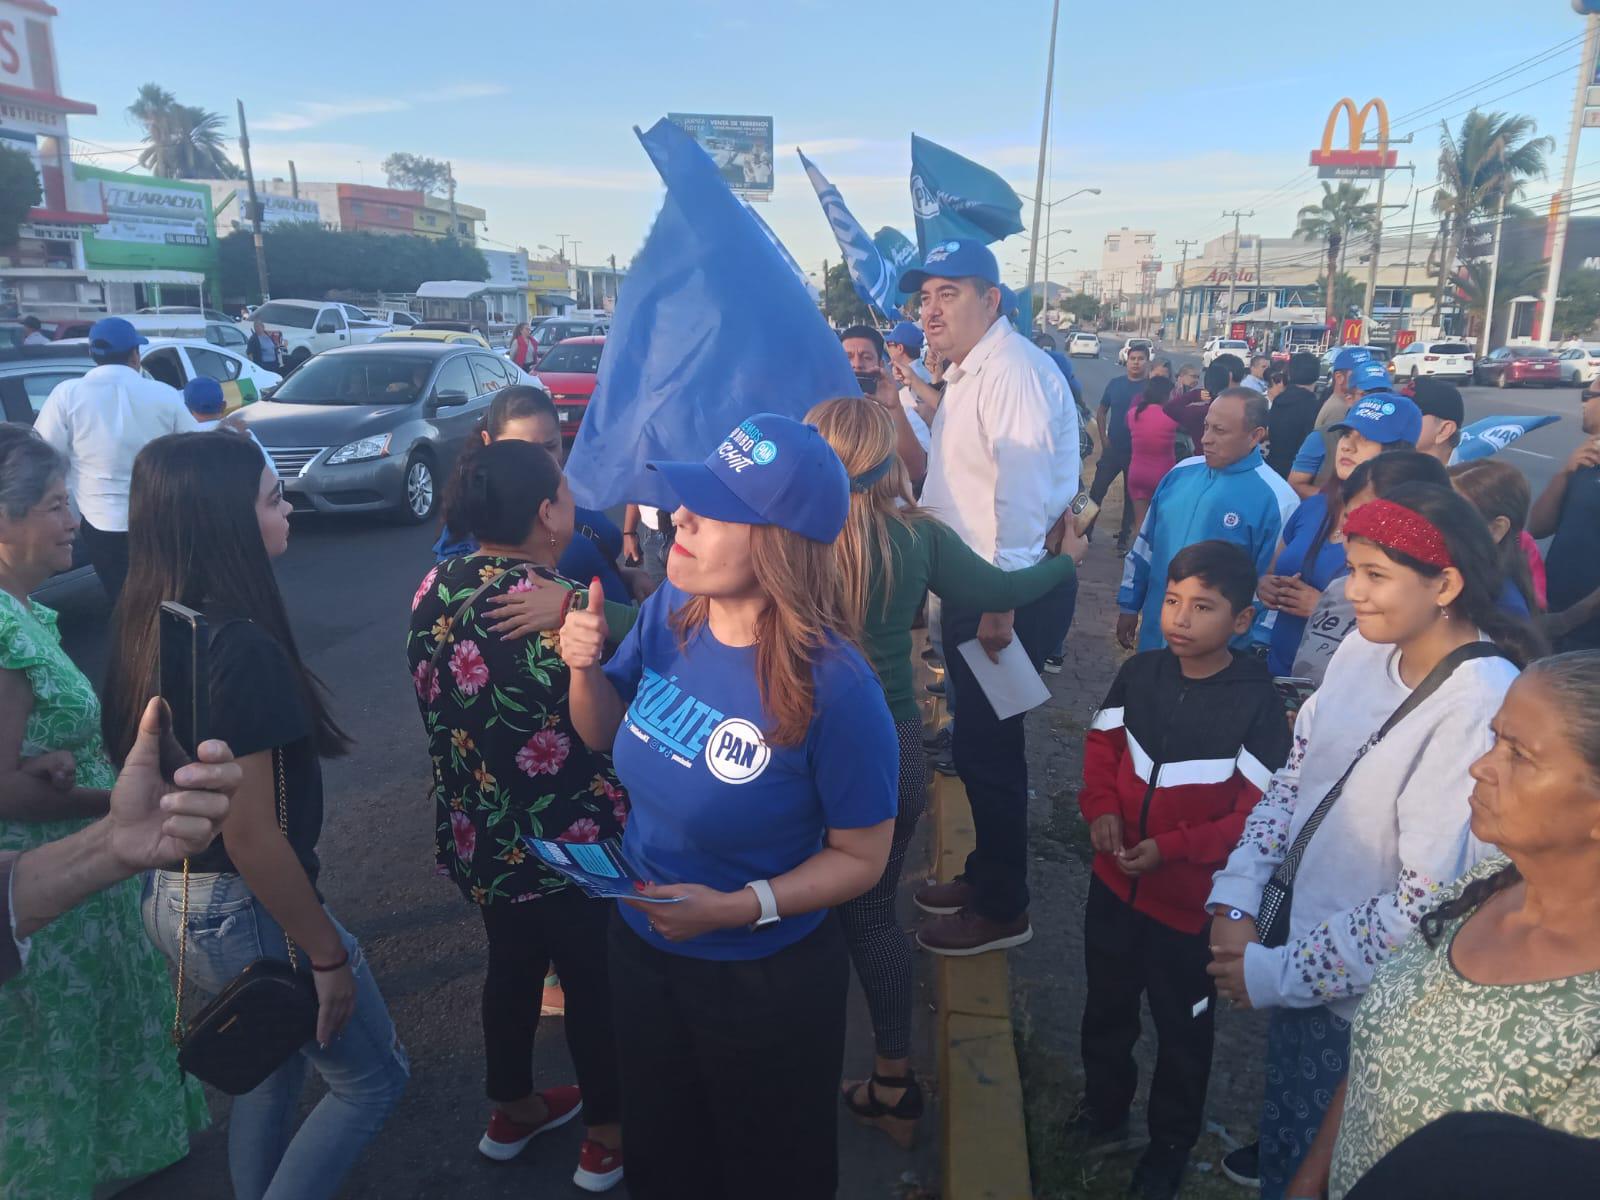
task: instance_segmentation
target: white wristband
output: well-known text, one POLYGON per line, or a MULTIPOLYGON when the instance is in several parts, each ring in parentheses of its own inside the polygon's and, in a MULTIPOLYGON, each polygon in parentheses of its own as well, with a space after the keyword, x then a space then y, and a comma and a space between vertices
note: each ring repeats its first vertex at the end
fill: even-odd
POLYGON ((758 899, 759 907, 759 918, 751 925, 751 929, 763 929, 777 924, 780 920, 775 896, 769 880, 755 880, 744 885, 754 892, 758 899))

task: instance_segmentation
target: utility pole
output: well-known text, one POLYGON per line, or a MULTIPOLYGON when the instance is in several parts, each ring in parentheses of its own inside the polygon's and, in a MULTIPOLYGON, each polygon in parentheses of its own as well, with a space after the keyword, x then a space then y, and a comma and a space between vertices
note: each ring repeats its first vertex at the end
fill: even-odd
POLYGON ((1181 338, 1184 326, 1184 311, 1186 296, 1186 266, 1189 247, 1198 243, 1196 239, 1181 239, 1176 242, 1182 249, 1182 257, 1177 282, 1179 291, 1176 329, 1181 338))
POLYGON ((295 163, 290 159, 288 163, 289 168, 292 198, 298 199, 300 194, 297 173, 295 163))
POLYGON ((245 111, 241 100, 237 100, 239 123, 239 137, 241 156, 245 168, 259 289, 264 302, 270 299, 269 282, 263 235, 260 204, 258 200, 250 153, 245 111))
POLYGON ((1414 308, 1409 290, 1409 274, 1413 249, 1418 204, 1420 193, 1415 186, 1415 178, 1413 174, 1413 213, 1408 235, 1403 273, 1402 292, 1404 299, 1403 313, 1405 318, 1405 328, 1409 329, 1411 325, 1411 315, 1414 308))
POLYGON ((451 223, 450 237, 454 239, 459 237, 459 222, 456 198, 456 181, 454 175, 452 162, 446 162, 447 172, 448 199, 451 223))
POLYGON ((1226 319, 1231 331, 1231 321, 1234 310, 1235 294, 1238 275, 1239 255, 1240 222, 1242 217, 1254 217, 1254 211, 1244 212, 1238 210, 1222 212, 1224 218, 1231 216, 1235 222, 1229 284, 1226 319))
POLYGON ((1377 273, 1382 250, 1382 244, 1385 184, 1388 171, 1387 161, 1390 146, 1396 144, 1411 144, 1412 135, 1390 141, 1384 131, 1378 142, 1381 161, 1375 211, 1375 219, 1372 251, 1370 256, 1363 304, 1362 345, 1371 344, 1377 273))
POLYGON ((1033 285, 1035 281, 1038 249, 1038 235, 1043 199, 1052 101, 1054 68, 1060 0, 1053 0, 1053 7, 1049 47, 1047 59, 1047 72, 1034 203, 1033 219, 1030 231, 1030 245, 1027 278, 1027 292, 1029 299, 1029 327, 1031 331, 1033 285))
POLYGON ((825 320, 831 325, 831 320, 828 309, 828 284, 829 262, 825 257, 822 264, 822 283, 821 296, 822 312, 825 320))
POLYGON ((1263 246, 1262 239, 1258 236, 1256 240, 1256 260, 1252 292, 1253 306, 1259 314, 1260 306, 1264 303, 1262 270, 1263 258, 1263 246))
POLYGON ((1562 187, 1557 199, 1556 223, 1546 284, 1540 329, 1540 341, 1547 344, 1551 339, 1571 207, 1571 197, 1579 139, 1581 133, 1587 89, 1595 68, 1597 47, 1600 43, 1600 15, 1590 14, 1586 19, 1587 28, 1583 54, 1576 83, 1562 187))
POLYGON ((620 296, 620 279, 618 275, 615 253, 607 256, 611 270, 611 284, 613 307, 620 296))
POLYGON ((566 260, 565 247, 570 235, 558 232, 557 236, 560 241, 560 246, 558 254, 558 258, 565 263, 566 260))
POLYGON ((1502 187, 1498 201, 1493 236, 1490 270, 1486 298, 1484 324, 1480 335, 1478 353, 1480 357, 1487 353, 1491 338, 1501 243, 1502 226, 1507 199, 1507 190, 1502 187))

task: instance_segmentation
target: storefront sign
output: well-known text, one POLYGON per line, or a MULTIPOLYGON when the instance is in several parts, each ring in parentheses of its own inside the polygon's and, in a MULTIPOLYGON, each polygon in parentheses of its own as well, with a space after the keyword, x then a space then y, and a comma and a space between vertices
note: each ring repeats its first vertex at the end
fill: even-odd
POLYGON ((96 240, 161 245, 203 247, 212 242, 205 192, 143 184, 132 185, 101 180, 107 222, 95 231, 96 240))
POLYGON ((317 200, 269 193, 258 193, 258 198, 262 205, 262 217, 264 229, 295 223, 321 224, 320 209, 317 200))
POLYGON ((509 251, 481 250, 489 269, 488 283, 496 285, 528 288, 531 281, 526 252, 509 251))
POLYGON ((1231 280, 1237 283, 1246 283, 1255 281, 1255 275, 1252 269, 1240 269, 1236 271, 1217 267, 1204 277, 1204 282, 1222 284, 1226 284, 1231 280))
POLYGON ((1360 344, 1362 332, 1362 321, 1358 318, 1348 318, 1343 321, 1340 340, 1340 345, 1351 345, 1360 344))
POLYGON ((32 238, 40 240, 78 242, 82 237, 82 226, 37 222, 23 224, 19 229, 19 236, 26 238, 32 238))
POLYGON ((1396 336, 1396 353, 1404 352, 1416 339, 1416 331, 1407 329, 1399 331, 1396 336))
POLYGON ((1233 322, 1230 327, 1230 332, 1229 337, 1233 340, 1245 340, 1247 336, 1247 327, 1245 322, 1233 322))
POLYGON ((1349 179, 1379 178, 1386 169, 1394 167, 1398 156, 1396 151, 1387 149, 1389 138, 1389 119, 1385 103, 1376 97, 1358 109, 1349 97, 1340 100, 1331 111, 1325 125, 1321 147, 1310 154, 1310 164, 1318 168, 1319 177, 1349 179), (1349 136, 1347 149, 1334 149, 1335 131, 1341 112, 1347 117, 1349 136), (1367 117, 1373 114, 1377 117, 1377 149, 1363 149, 1367 117))

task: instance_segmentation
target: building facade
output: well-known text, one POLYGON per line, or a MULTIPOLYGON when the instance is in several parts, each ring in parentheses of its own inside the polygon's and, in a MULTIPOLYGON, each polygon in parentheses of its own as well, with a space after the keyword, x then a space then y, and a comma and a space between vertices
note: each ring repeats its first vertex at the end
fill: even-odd
POLYGON ((1138 230, 1122 227, 1103 236, 1099 271, 1085 283, 1093 296, 1115 303, 1145 294, 1153 288, 1153 275, 1159 272, 1161 264, 1156 249, 1156 232, 1152 230, 1138 230))
POLYGON ((220 267, 211 191, 205 184, 128 174, 75 164, 74 173, 82 188, 98 187, 106 221, 88 227, 82 240, 86 274, 102 287, 106 310, 127 313, 145 305, 215 305, 220 290, 220 267))

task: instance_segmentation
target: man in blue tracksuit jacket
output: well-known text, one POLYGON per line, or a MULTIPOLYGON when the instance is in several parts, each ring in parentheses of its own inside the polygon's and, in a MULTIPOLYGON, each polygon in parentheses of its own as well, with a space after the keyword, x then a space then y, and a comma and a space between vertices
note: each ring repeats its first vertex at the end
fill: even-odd
MULTIPOLYGON (((1240 544, 1255 562, 1258 577, 1269 570, 1284 526, 1300 498, 1266 463, 1259 448, 1267 433, 1267 398, 1250 389, 1231 387, 1219 393, 1207 413, 1200 455, 1177 464, 1159 483, 1132 551, 1127 555, 1118 601, 1117 638, 1124 647, 1133 648, 1137 629, 1137 649, 1143 651, 1164 647, 1160 618, 1169 561, 1183 547, 1211 538, 1240 544)), ((1267 638, 1276 613, 1262 605, 1254 628, 1234 644, 1267 638)))

